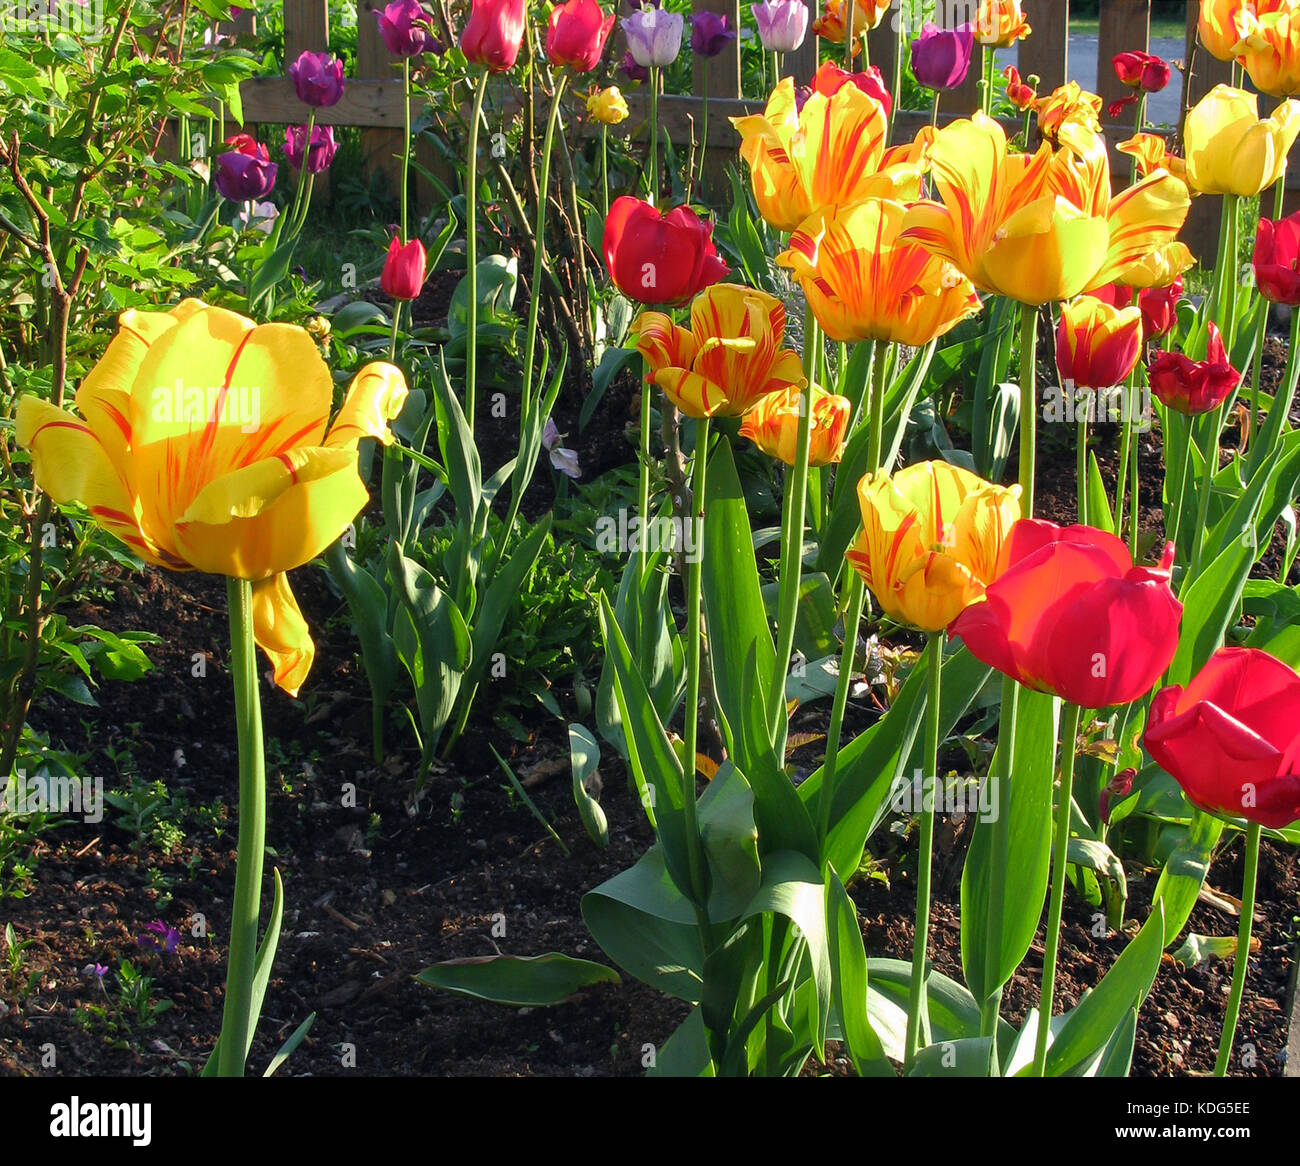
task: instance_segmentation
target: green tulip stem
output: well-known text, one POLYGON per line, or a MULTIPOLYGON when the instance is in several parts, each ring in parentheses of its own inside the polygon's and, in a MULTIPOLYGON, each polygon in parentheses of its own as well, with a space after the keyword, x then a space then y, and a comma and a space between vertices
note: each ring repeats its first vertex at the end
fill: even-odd
POLYGON ((1250 821, 1246 827, 1246 852, 1237 946, 1234 956, 1233 977, 1214 1072, 1215 1077, 1225 1077, 1238 1023, 1240 1007, 1248 968, 1256 890, 1261 833, 1261 825, 1250 821))
POLYGON ((1068 853, 1076 747, 1082 708, 1068 701, 1063 708, 1061 775, 1055 819, 1055 829, 1051 870, 1051 886, 1036 1040, 1033 1076, 1044 1077, 1058 955, 1068 853))
POLYGON ((1184 445, 1180 468, 1176 499, 1171 499, 1175 507, 1172 517, 1172 529, 1167 529, 1167 538, 1174 544, 1176 552, 1180 549, 1179 541, 1183 532, 1181 519, 1190 472, 1191 460, 1191 451, 1193 443, 1193 422, 1191 417, 1184 415, 1181 424, 1183 431, 1184 445))
POLYGON ((1204 548, 1205 526, 1207 522, 1210 497, 1213 489, 1213 479, 1218 470, 1219 442, 1226 404, 1219 405, 1212 415, 1211 427, 1207 433, 1204 454, 1204 468, 1199 495, 1196 525, 1193 531, 1193 549, 1185 586, 1199 573, 1201 559, 1204 548))
POLYGON ((935 816, 934 804, 939 792, 938 755, 940 728, 941 677, 944 632, 939 631, 929 634, 928 697, 926 709, 924 766, 921 777, 919 824, 920 834, 918 842, 914 941, 906 1034, 904 1071, 910 1072, 921 1046, 922 1034, 928 1030, 927 975, 928 926, 931 902, 931 877, 935 816))
MULTIPOLYGON (((315 123, 316 111, 314 106, 309 113, 306 125, 302 159, 294 196, 289 209, 284 226, 288 228, 291 238, 303 207, 307 176, 307 160, 309 155, 311 138, 315 123)), ((250 204, 250 224, 251 222, 251 202, 250 204)), ((274 250, 274 242, 270 249, 274 250)))
MULTIPOLYGON (((695 783, 700 695, 702 567, 701 556, 695 554, 687 565, 687 683, 684 712, 683 803, 691 882, 706 950, 708 946, 707 915, 702 914, 706 883, 697 823, 695 783)), ((703 536, 710 419, 704 417, 696 420, 690 520, 699 546, 703 536)))
POLYGON ((1037 326, 1038 307, 1034 305, 1021 304, 1020 368, 1020 463, 1019 470, 1022 493, 1022 517, 1031 518, 1034 510, 1037 410, 1036 371, 1037 326))
POLYGON ((608 219, 609 209, 608 156, 608 125, 602 122, 601 133, 601 165, 602 187, 602 210, 604 219, 608 219))
POLYGON ((403 57, 403 147, 401 160, 400 211, 400 225, 402 244, 408 243, 408 181, 411 146, 411 120, 410 116, 411 90, 410 57, 403 57))
POLYGON ((216 1072, 223 1077, 242 1077, 253 1024, 252 1007, 266 823, 264 751, 253 626, 251 582, 228 577, 227 587, 231 637, 231 672, 234 683, 239 773, 238 843, 226 986, 216 1072))
MULTIPOLYGON (((993 101, 995 62, 995 46, 984 44, 982 48, 983 79, 981 99, 982 103, 982 112, 988 117, 991 113, 993 101)), ((1026 135, 1026 147, 1028 141, 1026 135)))
MULTIPOLYGON (((1267 332, 1267 325, 1270 307, 1269 303, 1263 303, 1257 329, 1251 381, 1250 408, 1250 418, 1249 422, 1251 439, 1255 437, 1254 430, 1258 423, 1259 413, 1259 395, 1263 356, 1267 332)), ((1282 219, 1284 207, 1285 169, 1283 174, 1273 186, 1274 199, 1273 220, 1282 219)), ((1294 345, 1288 351, 1288 364, 1293 360, 1294 345)), ((1296 311, 1293 307, 1292 311, 1293 317, 1296 311)))
POLYGON ((651 205, 657 208, 658 204, 658 122, 657 115, 659 76, 659 67, 651 66, 649 70, 649 130, 650 138, 647 165, 648 198, 651 205))
POLYGON ((702 89, 701 130, 697 176, 694 186, 697 191, 703 185, 707 152, 709 110, 708 69, 702 73, 702 89))
MULTIPOLYGON (((487 69, 481 69, 477 80, 468 136, 465 197, 466 263, 467 317, 465 339, 465 417, 472 436, 474 430, 477 383, 478 300, 477 293, 477 163, 479 126, 489 73, 487 69)), ((530 290, 530 299, 536 300, 539 293, 535 284, 530 290)))
MULTIPOLYGON (((852 0, 846 0, 845 4, 846 14, 845 39, 845 53, 846 59, 845 68, 850 73, 854 73, 854 20, 856 12, 856 3, 852 0)), ((862 36, 863 71, 868 71, 870 67, 870 53, 867 38, 862 36)))
POLYGON ((811 440, 812 388, 815 376, 817 354, 821 344, 819 328, 811 307, 806 307, 803 334, 803 385, 798 427, 795 462, 786 475, 783 509, 782 543, 777 624, 778 643, 768 692, 770 737, 777 749, 777 756, 782 757, 787 716, 785 690, 793 644, 802 570, 802 552, 807 500, 808 472, 811 440))
POLYGON ((848 607, 845 617, 845 634, 827 739, 818 806, 818 836, 823 846, 829 830, 842 728, 853 672, 855 652, 864 605, 865 593, 863 581, 858 572, 850 567, 848 607))
POLYGON ((884 455, 883 450, 885 399, 889 367, 888 348, 878 343, 870 372, 869 391, 870 395, 869 408, 868 469, 871 474, 878 474, 883 468, 884 455))
POLYGON ((1135 369, 1126 382, 1124 404, 1122 409, 1119 433, 1119 464, 1117 473, 1114 529, 1122 538, 1123 522, 1125 511, 1131 429, 1133 422, 1133 407, 1135 403, 1135 385, 1137 373, 1135 369))
POLYGON ((1131 505, 1129 547, 1131 557, 1136 564, 1138 551, 1138 541, 1140 530, 1139 488, 1140 484, 1139 427, 1134 424, 1129 427, 1128 438, 1131 450, 1129 462, 1131 505))
POLYGON ((1088 521, 1088 501, 1087 497, 1088 467, 1087 462, 1088 440, 1088 408, 1086 402, 1087 398, 1080 398, 1077 394, 1075 403, 1077 431, 1076 484, 1078 522, 1085 526, 1088 521))

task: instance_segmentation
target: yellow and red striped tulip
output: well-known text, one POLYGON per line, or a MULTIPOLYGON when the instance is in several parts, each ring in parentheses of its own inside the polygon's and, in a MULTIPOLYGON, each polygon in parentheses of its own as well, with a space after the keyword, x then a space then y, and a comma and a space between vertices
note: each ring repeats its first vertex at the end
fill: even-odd
POLYGON ((1083 295, 1063 306, 1056 334, 1056 358, 1058 370, 1063 380, 1085 389, 1103 389, 1123 384, 1135 367, 1140 356, 1143 337, 1142 310, 1136 305, 1121 308, 1089 295, 1083 295))
POLYGON ((1300 8, 1292 3, 1269 12, 1261 8, 1244 8, 1236 25, 1242 38, 1232 49, 1259 92, 1276 97, 1289 97, 1300 94, 1300 8))
POLYGON ((831 339, 847 342, 870 339, 897 342, 918 348, 943 335, 981 307, 972 283, 955 267, 917 243, 899 239, 908 208, 899 202, 871 199, 851 206, 810 216, 791 237, 789 249, 777 257, 777 264, 791 269, 820 325, 831 339))
POLYGON ((1020 486, 1006 488, 989 483, 967 471, 941 460, 916 463, 893 474, 866 475, 857 489, 864 528, 846 557, 891 619, 934 633, 948 627, 968 606, 983 599, 985 589, 1006 569, 1009 532, 1021 517, 1020 486))
POLYGON ((1117 281, 1124 286, 1139 289, 1166 288, 1195 264, 1195 259, 1187 246, 1179 240, 1165 245, 1127 266, 1121 279, 1117 281))
MULTIPOLYGON (((791 386, 764 397, 744 415, 739 431, 740 436, 748 438, 764 452, 791 467, 796 463, 798 429, 804 408, 802 388, 791 386)), ((851 411, 851 402, 845 397, 830 393, 814 383, 811 392, 810 437, 810 466, 823 466, 838 463, 841 459, 851 411)))
POLYGON ((1288 155, 1300 131, 1300 102, 1290 98, 1280 103, 1268 118, 1259 119, 1257 95, 1221 84, 1210 91, 1188 114, 1183 128, 1187 154, 1187 183, 1192 190, 1202 194, 1228 194, 1250 198, 1271 186, 1284 174, 1288 155))
POLYGON ((888 121, 881 103, 852 84, 844 84, 831 95, 815 90, 798 109, 793 79, 783 79, 773 92, 763 114, 731 119, 742 139, 741 156, 749 163, 752 186, 760 215, 776 230, 791 232, 816 210, 851 204, 869 197, 886 197, 906 201, 918 197, 925 167, 924 146, 912 144, 886 149, 888 121))
POLYGON ((1066 146, 1078 154, 1085 156, 1105 147, 1101 134, 1100 112, 1103 104, 1102 97, 1082 89, 1076 82, 1071 81, 1059 87, 1047 96, 1039 100, 1036 107, 1038 126, 1043 139, 1055 145, 1066 146))
POLYGON ((984 46, 1005 48, 1029 35, 1032 31, 1023 13, 1020 0, 981 0, 976 16, 974 26, 976 40, 984 46))
POLYGON ((650 380, 688 417, 743 416, 763 397, 793 385, 802 387, 804 381, 799 354, 783 347, 786 311, 780 300, 764 292, 737 284, 718 283, 701 292, 691 303, 690 330, 678 327, 663 313, 644 311, 632 325, 637 349, 646 360, 650 380))
POLYGON ((1044 144, 1035 155, 1009 155, 1005 133, 996 121, 978 113, 938 130, 929 152, 932 179, 941 201, 923 201, 909 208, 901 239, 918 242, 962 271, 979 288, 1031 305, 1064 300, 1107 283, 1124 280, 1128 269, 1172 241, 1185 220, 1190 201, 1185 184, 1160 171, 1112 197, 1108 159, 1105 150, 1082 156, 1044 144))
POLYGON ((314 646, 284 573, 305 564, 338 538, 368 500, 367 490, 357 471, 357 445, 364 436, 391 443, 388 422, 399 413, 408 391, 400 369, 383 362, 368 364, 355 377, 334 424, 328 423, 334 382, 308 331, 283 323, 258 325, 243 316, 189 298, 168 312, 126 311, 103 357, 84 378, 75 397, 80 418, 29 394, 19 401, 16 418, 17 440, 31 452, 34 481, 58 503, 81 502, 100 524, 149 564, 180 571, 197 570, 252 581, 254 636, 273 663, 276 684, 295 694, 313 663, 314 646))
MULTIPOLYGON (((1154 133, 1140 132, 1116 146, 1119 151, 1136 159, 1139 176, 1144 178, 1159 170, 1163 170, 1186 182, 1187 170, 1185 159, 1169 152, 1168 144, 1165 138, 1154 133)), ((1198 192, 1190 191, 1193 196, 1198 192)))
MULTIPOLYGON (((814 34, 832 43, 843 44, 847 32, 848 12, 850 0, 828 0, 821 14, 812 24, 814 34)), ((851 0, 853 7, 853 29, 855 42, 869 31, 877 27, 892 5, 893 0, 851 0)))
POLYGON ((1275 6, 1270 0, 1200 0, 1198 20, 1198 35, 1203 45, 1210 54, 1221 61, 1233 61, 1237 55, 1234 50, 1241 37, 1239 22, 1245 8, 1258 6, 1269 9, 1275 6))

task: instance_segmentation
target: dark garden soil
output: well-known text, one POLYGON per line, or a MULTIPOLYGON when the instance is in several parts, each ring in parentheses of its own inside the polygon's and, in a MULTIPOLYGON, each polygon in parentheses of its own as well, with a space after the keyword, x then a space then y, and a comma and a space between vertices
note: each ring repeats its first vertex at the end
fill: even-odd
MULTIPOLYGON (((605 751, 602 800, 610 825, 610 846, 599 852, 586 837, 572 800, 564 720, 538 717, 526 746, 490 723, 488 701, 449 761, 415 792, 416 752, 403 725, 390 719, 388 759, 377 767, 369 757, 369 694, 344 612, 318 568, 296 571, 293 585, 316 640, 318 657, 300 701, 262 684, 269 790, 268 861, 284 877, 285 915, 279 951, 250 1065, 257 1073, 310 1011, 318 1015, 311 1033, 281 1072, 318 1075, 640 1075, 647 1046, 661 1046, 688 1008, 626 977, 550 1009, 512 1010, 437 994, 411 978, 430 963, 460 957, 557 951, 607 962, 579 915, 582 894, 635 861, 653 839, 619 762, 605 751), (505 755, 572 853, 567 856, 507 787, 486 746, 505 755)), ((7 1075, 170 1075, 198 1072, 218 1032, 235 858, 236 761, 224 588, 217 578, 152 571, 106 577, 106 598, 73 616, 115 630, 144 628, 163 637, 148 650, 157 667, 137 683, 102 684, 95 709, 51 697, 31 718, 57 745, 86 753, 84 771, 111 789, 124 783, 105 747, 146 781, 164 781, 184 837, 170 854, 137 839, 111 808, 103 823, 66 822, 42 835, 28 897, 0 899, 0 914, 26 946, 16 975, 0 963, 0 1073, 7 1075), (149 1021, 124 1015, 112 1002, 114 972, 122 959, 153 975, 153 1000, 173 1005, 149 1021), (149 951, 138 942, 157 919, 181 933, 175 952, 149 951), (108 965, 104 990, 88 966, 108 965)), ((1253 1046, 1256 1057, 1233 1074, 1281 1076, 1286 1038, 1285 1002, 1300 916, 1300 881, 1294 851, 1264 844, 1253 953, 1237 1047, 1253 1046)), ((1231 968, 1220 960, 1185 968, 1167 956, 1140 1018, 1134 1075, 1202 1074, 1212 1070, 1231 968)), ((914 843, 884 827, 873 840, 874 870, 852 886, 869 955, 911 958, 914 843)), ((960 979, 959 883, 969 824, 944 818, 938 827, 931 956, 939 970, 960 979)), ((1071 1006, 1114 962, 1128 937, 1093 934, 1093 908, 1069 892, 1057 1007, 1071 1006)), ((619 381, 587 432, 576 434, 576 405, 570 398, 559 413, 588 478, 630 459, 624 427, 634 417, 636 385, 619 381)), ((1218 855, 1188 930, 1205 935, 1235 935, 1243 849, 1239 837, 1218 855)), ((1069 522, 1074 508, 1072 449, 1040 466, 1042 515, 1069 522)), ((1015 1023, 1037 1002, 1043 934, 1005 992, 1004 1015, 1015 1023)), ((1128 919, 1145 919, 1157 872, 1130 862, 1128 919)), ((1157 482, 1152 472, 1143 499, 1144 527, 1159 524, 1157 482)), ((870 703, 853 701, 846 726, 857 733, 877 715, 870 703)), ((796 713, 795 732, 823 727, 826 710, 815 707, 796 713)), ((822 746, 810 743, 791 757, 795 767, 811 768, 822 746)), ((1144 438, 1143 467, 1158 465, 1158 432, 1144 438)), ((548 507, 552 475, 538 471, 538 506, 548 507)), ((572 715, 573 694, 556 691, 561 708, 572 715)), ((832 1045, 832 1072, 845 1072, 845 1062, 832 1045)))

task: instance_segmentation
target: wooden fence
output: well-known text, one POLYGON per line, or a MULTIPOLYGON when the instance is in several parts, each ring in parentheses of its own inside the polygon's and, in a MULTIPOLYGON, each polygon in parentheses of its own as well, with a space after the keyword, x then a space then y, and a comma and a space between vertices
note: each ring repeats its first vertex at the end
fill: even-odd
MULTIPOLYGON (((341 102, 317 113, 319 123, 363 127, 367 164, 394 174, 402 117, 401 68, 385 50, 373 11, 383 0, 356 0, 358 43, 356 77, 350 77, 341 102)), ((762 100, 746 99, 741 90, 741 45, 735 40, 718 57, 694 60, 693 95, 664 94, 659 102, 659 121, 676 143, 684 143, 699 137, 706 84, 709 96, 707 141, 715 175, 735 154, 739 139, 727 118, 762 108, 762 100)), ((1069 63, 1069 0, 1021 0, 1033 32, 1018 47, 1020 72, 1041 77, 1040 94, 1066 82, 1069 63)), ((1152 0, 1100 0, 1097 88, 1106 103, 1125 94, 1111 67, 1111 58, 1120 51, 1148 48, 1152 0)), ((254 124, 303 122, 306 111, 286 78, 259 78, 244 83, 242 95, 247 119, 254 124)), ((1217 84, 1231 80, 1230 66, 1209 56, 1196 42, 1197 0, 1188 0, 1182 79, 1184 108, 1217 84)), ((302 51, 328 48, 328 0, 284 0, 285 56, 290 61, 302 51)), ((891 78, 898 40, 891 17, 909 3, 920 7, 920 0, 895 0, 895 9, 868 38, 869 59, 891 78)), ((812 34, 811 24, 802 48, 784 56, 783 73, 808 78, 816 67, 818 55, 843 61, 842 46, 825 46, 812 34)), ((940 120, 968 115, 979 106, 977 56, 964 87, 942 97, 940 120)), ((1219 199, 1197 199, 1186 231, 1193 244, 1216 238, 1219 199)), ((734 28, 753 23, 747 0, 693 0, 693 10, 724 13, 734 28)), ((945 24, 973 18, 978 0, 937 0, 945 24)), ((895 140, 908 140, 929 118, 929 112, 900 111, 895 122, 895 140)), ((631 115, 619 130, 635 134, 645 120, 645 95, 627 92, 631 115)), ((1113 152, 1116 143, 1131 135, 1131 123, 1105 125, 1119 176, 1128 174, 1127 160, 1113 152)), ((1294 199, 1300 175, 1290 174, 1287 183, 1294 199)), ((622 55, 621 33, 615 32, 615 53, 622 55)), ((808 0, 814 19, 820 9, 819 0, 808 0)), ((1260 108, 1266 112, 1273 103, 1264 98, 1260 108)))

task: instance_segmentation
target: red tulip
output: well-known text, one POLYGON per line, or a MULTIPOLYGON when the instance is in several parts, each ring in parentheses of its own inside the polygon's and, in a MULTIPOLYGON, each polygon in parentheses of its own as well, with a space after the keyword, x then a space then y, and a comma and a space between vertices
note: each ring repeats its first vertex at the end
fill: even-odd
POLYGON ((1168 85, 1171 78, 1171 66, 1160 57, 1144 52, 1133 51, 1117 54, 1113 59, 1113 66, 1118 79, 1125 85, 1132 88, 1139 88, 1148 93, 1156 93, 1162 91, 1168 85))
POLYGON ((681 304, 724 277, 729 270, 725 262, 717 256, 711 237, 712 224, 701 221, 691 208, 682 205, 662 215, 652 205, 629 195, 616 199, 607 217, 603 240, 603 251, 607 269, 616 287, 629 298, 644 304, 681 304))
POLYGON ((595 0, 568 0, 552 9, 548 26, 546 46, 547 55, 553 65, 567 65, 579 72, 590 72, 599 62, 616 17, 611 13, 607 17, 595 0))
POLYGON ((237 153, 250 157, 258 158, 264 162, 269 161, 269 154, 266 146, 262 145, 250 134, 246 132, 239 132, 226 139, 224 144, 229 147, 229 152, 237 153))
POLYGON ((470 63, 482 66, 493 72, 506 72, 514 66, 521 48, 526 25, 525 0, 473 0, 471 14, 461 34, 460 47, 470 63))
POLYGON ((426 262, 426 252, 420 240, 415 239, 403 246, 395 235, 390 242, 390 246, 380 281, 382 290, 393 300, 408 301, 418 299, 425 280, 426 262))
POLYGON ((1184 289, 1184 278, 1179 274, 1169 287, 1143 289, 1138 296, 1138 303, 1142 313, 1144 340, 1149 341, 1160 338, 1171 332, 1177 320, 1176 307, 1184 289))
POLYGON ((1032 109, 1037 103, 1036 89, 1022 81, 1019 71, 1015 66, 1008 66, 1002 71, 1007 83, 1007 95, 1008 99, 1016 109, 1022 112, 1032 109))
POLYGON ((1151 390, 1165 406, 1188 416, 1211 412, 1224 402, 1241 381, 1242 374, 1231 366, 1218 327, 1210 322, 1206 361, 1194 362, 1182 353, 1161 352, 1148 367, 1148 378, 1151 390))
POLYGON ((866 72, 848 73, 829 61, 822 64, 812 79, 811 89, 828 97, 833 96, 844 84, 851 83, 864 93, 876 99, 884 109, 887 117, 893 108, 893 99, 878 66, 871 66, 866 72))
POLYGON ((1025 519, 1013 526, 1007 549, 1008 567, 986 590, 985 601, 971 605, 950 625, 949 635, 960 637, 975 656, 1029 688, 1053 693, 1086 709, 1127 703, 1146 693, 1166 669, 1176 652, 1181 608, 1169 585, 1175 547, 1168 543, 1158 568, 1135 567, 1123 542, 1102 530, 1080 525, 1062 528, 1045 521, 1025 519))
POLYGON ((1186 688, 1175 685, 1161 690, 1152 701, 1144 744, 1154 760, 1177 780, 1192 803, 1210 813, 1244 819, 1277 830, 1300 818, 1300 675, 1265 651, 1243 648, 1224 648, 1215 653, 1186 688))
POLYGON ((1298 212, 1288 217, 1277 221, 1261 218, 1258 225, 1253 261, 1256 282, 1261 294, 1269 301, 1293 306, 1300 306, 1300 216, 1298 212))

